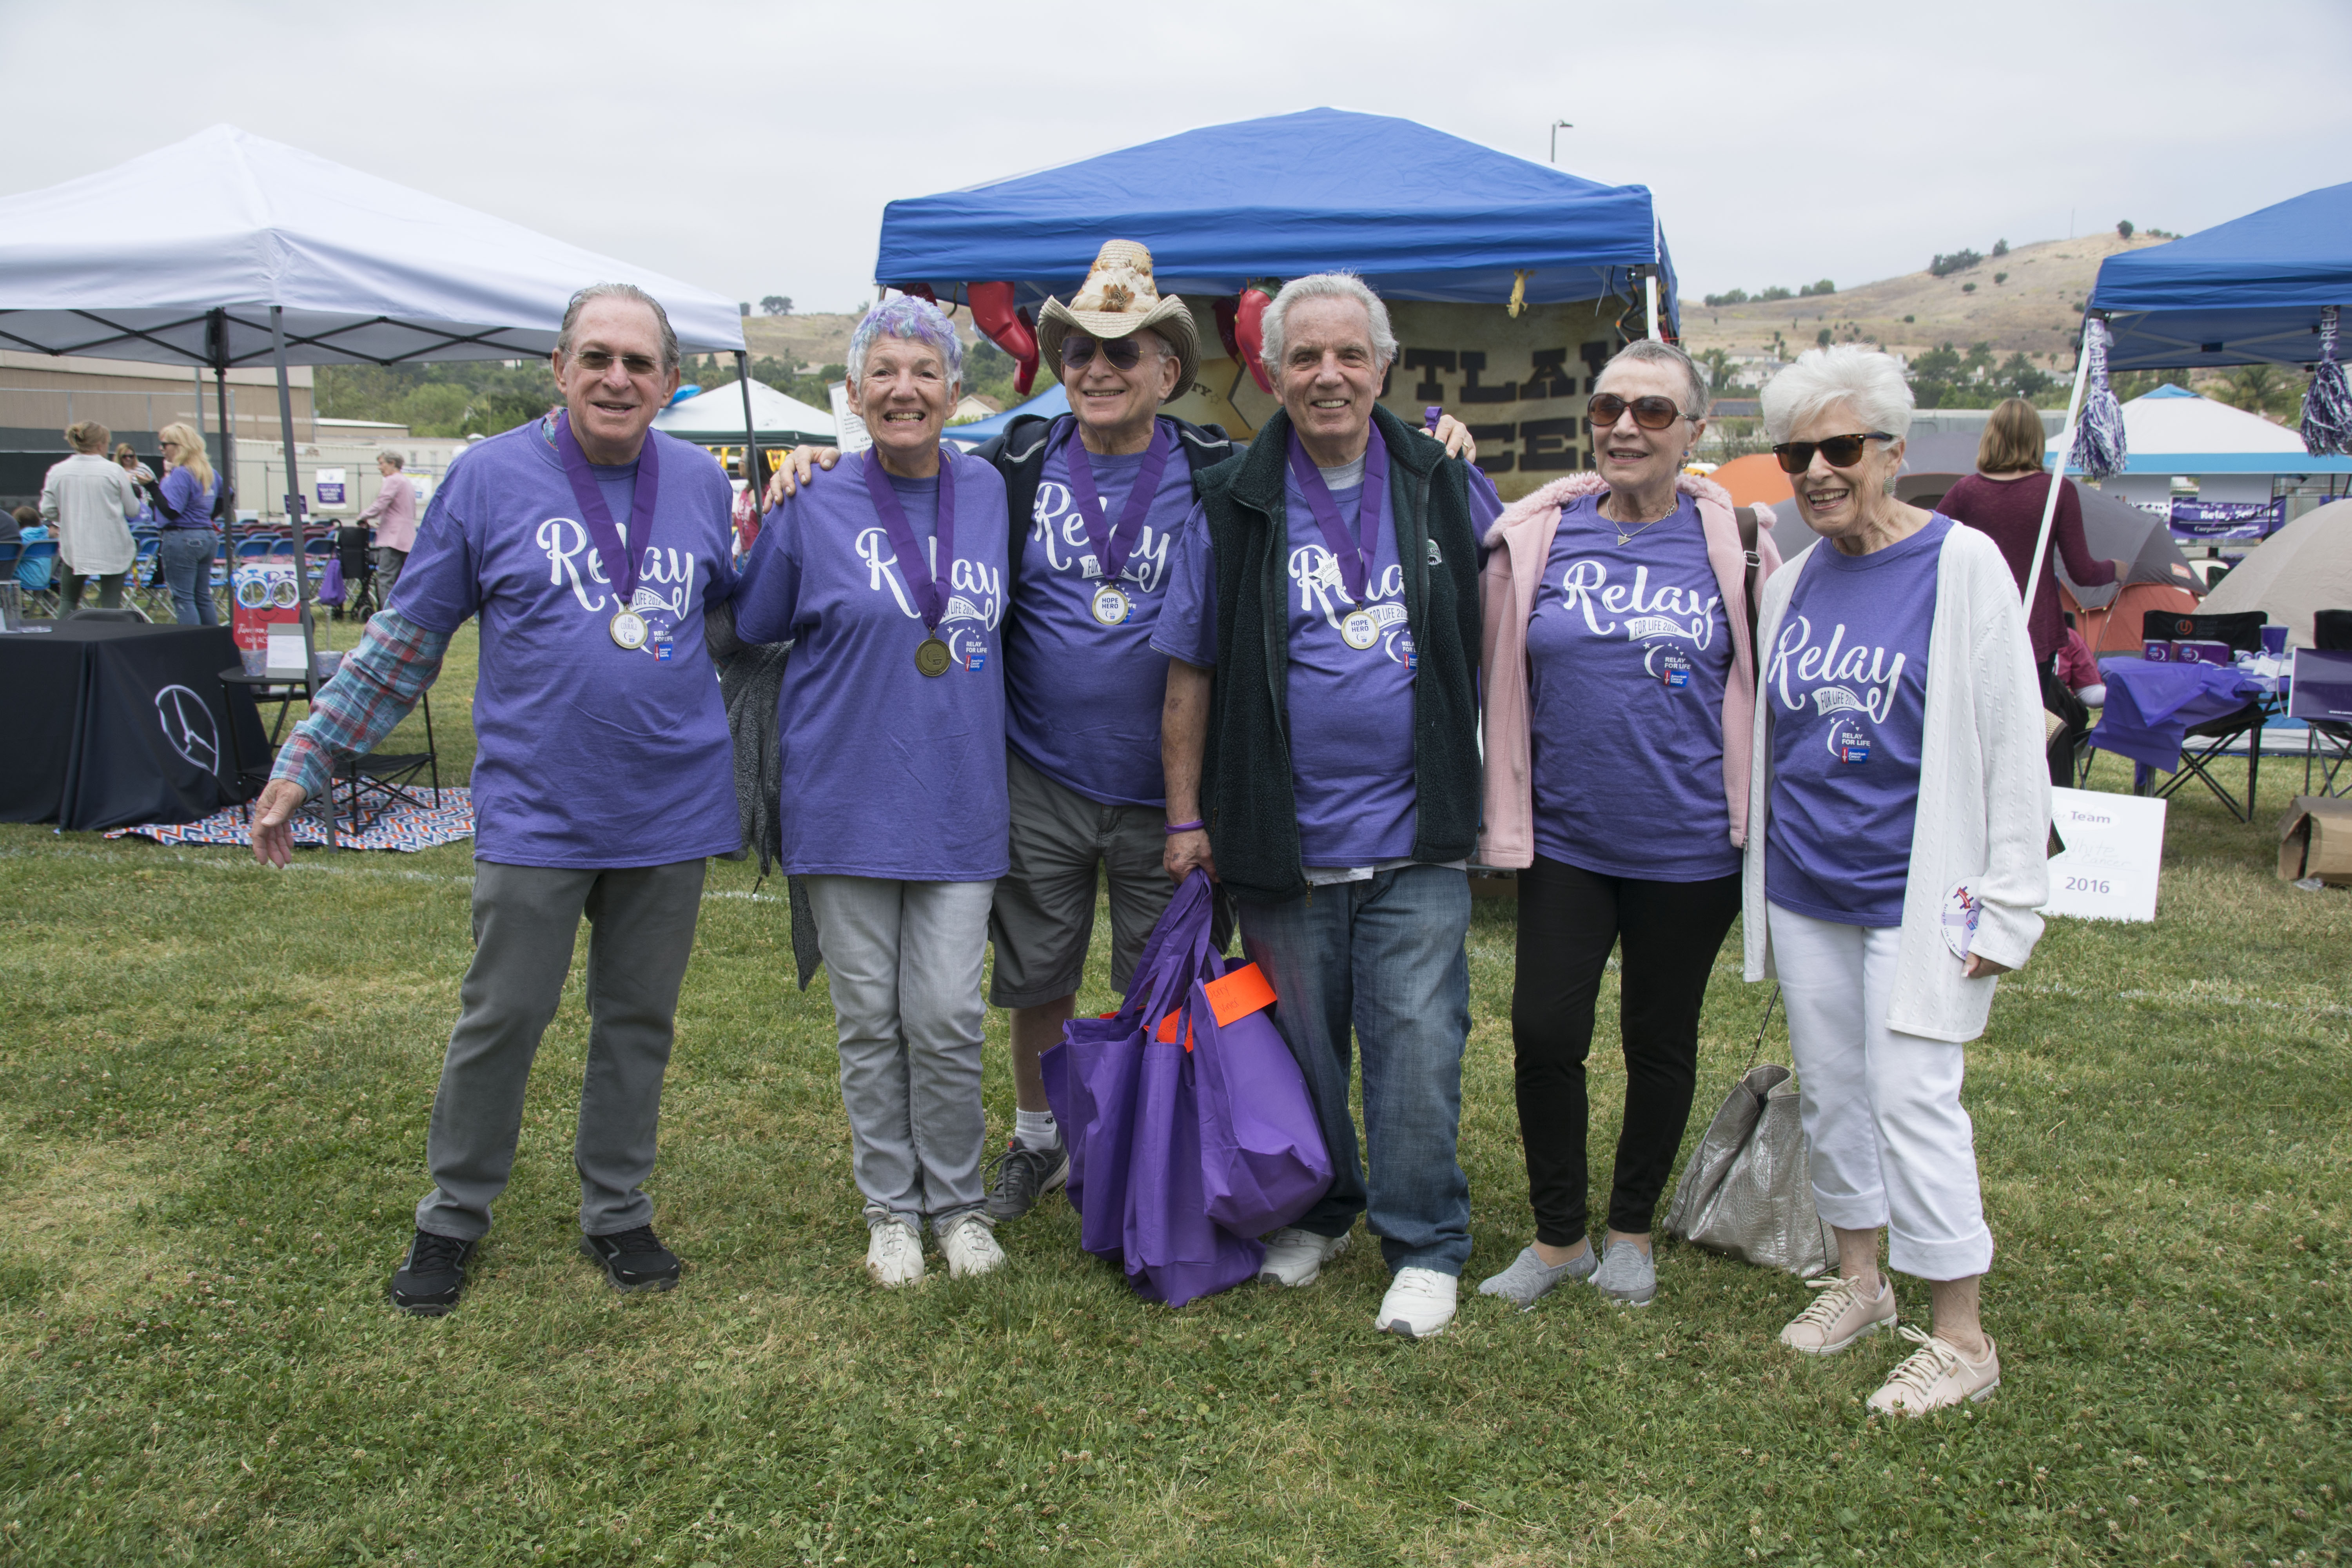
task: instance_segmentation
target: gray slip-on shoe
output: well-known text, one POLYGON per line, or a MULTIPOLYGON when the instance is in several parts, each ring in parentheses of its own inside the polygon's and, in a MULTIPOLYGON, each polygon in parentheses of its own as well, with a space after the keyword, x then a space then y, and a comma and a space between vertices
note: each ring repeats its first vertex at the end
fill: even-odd
POLYGON ((1524 1248, 1508 1268, 1484 1280, 1478 1288, 1479 1294, 1502 1297, 1526 1310, 1532 1310, 1538 1300, 1560 1283, 1587 1279, 1600 1266, 1599 1255, 1589 1244, 1584 1252, 1556 1266, 1545 1265, 1532 1246, 1524 1248))
POLYGON ((1654 1298, 1657 1287, 1654 1259, 1631 1240, 1610 1241, 1599 1268, 1591 1275, 1590 1283, 1604 1297, 1628 1306, 1645 1306, 1654 1298))

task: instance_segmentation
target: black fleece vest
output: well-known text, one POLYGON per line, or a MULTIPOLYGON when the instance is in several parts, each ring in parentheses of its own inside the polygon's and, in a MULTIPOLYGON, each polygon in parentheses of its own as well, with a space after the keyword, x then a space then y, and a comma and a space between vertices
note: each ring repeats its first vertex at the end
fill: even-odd
MULTIPOLYGON (((1289 536, 1284 483, 1291 424, 1278 410, 1260 430, 1248 454, 1216 466, 1199 480, 1213 549, 1217 610, 1217 664, 1213 677, 1202 797, 1219 875, 1234 896, 1260 903, 1286 900, 1307 891, 1300 848, 1286 702, 1289 536)), ((1474 849, 1480 821, 1481 776, 1476 738, 1475 663, 1480 644, 1479 552, 1468 503, 1466 471, 1437 445, 1376 405, 1373 417, 1390 452, 1389 509, 1403 573, 1404 603, 1417 656, 1415 697, 1416 859, 1440 863, 1465 858, 1474 849)))

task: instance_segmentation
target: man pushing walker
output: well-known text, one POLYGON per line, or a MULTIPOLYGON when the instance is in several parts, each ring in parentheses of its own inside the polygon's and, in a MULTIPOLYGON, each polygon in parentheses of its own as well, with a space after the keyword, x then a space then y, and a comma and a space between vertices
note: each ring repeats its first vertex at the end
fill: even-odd
POLYGON ((621 1290, 671 1289, 682 1266, 656 1237, 643 1184, 654 1169, 660 1095, 709 857, 740 848, 729 728, 702 637, 703 612, 732 593, 729 484, 705 452, 649 429, 679 382, 677 340, 660 304, 638 288, 610 283, 583 289, 570 301, 551 360, 564 408, 478 445, 434 497, 391 600, 283 749, 254 816, 256 858, 282 868, 291 858, 290 816, 393 729, 436 677, 452 634, 470 616, 481 621, 476 695, 474 945, 430 1122, 426 1158, 436 1186, 417 1204, 414 1240, 389 1289, 396 1308, 437 1316, 457 1305, 469 1260, 512 1171, 530 1063, 562 996, 582 916, 592 924, 585 985, 590 1027, 575 1147, 583 1250, 621 1290))

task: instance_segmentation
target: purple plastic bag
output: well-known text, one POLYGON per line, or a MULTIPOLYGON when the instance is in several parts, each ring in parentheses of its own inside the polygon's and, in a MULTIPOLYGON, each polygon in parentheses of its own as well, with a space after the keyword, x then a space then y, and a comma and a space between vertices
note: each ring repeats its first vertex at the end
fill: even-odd
POLYGON ((1333 1167, 1302 1072, 1267 1012, 1272 989, 1247 965, 1228 978, 1193 986, 1187 1016, 1192 1035, 1206 1212, 1216 1223, 1244 1237, 1258 1237, 1291 1224, 1318 1202, 1333 1181, 1333 1167))
POLYGON ((1142 1047, 1124 1233, 1124 1262, 1130 1284, 1143 1297, 1175 1308, 1255 1278, 1264 1259, 1263 1244, 1230 1232, 1209 1217, 1202 1186, 1201 1131, 1194 1058, 1181 1044, 1150 1040, 1142 1047))

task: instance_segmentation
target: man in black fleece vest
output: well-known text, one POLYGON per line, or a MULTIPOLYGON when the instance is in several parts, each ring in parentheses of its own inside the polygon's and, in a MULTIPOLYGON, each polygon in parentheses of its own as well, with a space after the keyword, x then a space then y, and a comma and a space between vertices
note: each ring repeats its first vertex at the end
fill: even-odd
POLYGON ((1152 646, 1171 656, 1163 727, 1171 874, 1207 868, 1236 899, 1244 949, 1275 987, 1275 1019, 1305 1073, 1337 1173, 1330 1190, 1301 1221, 1269 1238, 1264 1278, 1305 1286, 1344 1247, 1357 1214, 1366 1214, 1393 1277, 1375 1326, 1413 1338, 1440 1332, 1454 1315, 1456 1280, 1470 1254, 1467 1182, 1456 1158, 1461 1059, 1468 1030, 1465 859, 1475 846, 1481 793, 1475 686, 1479 642, 1478 540, 1501 506, 1483 477, 1375 405, 1396 347, 1384 306, 1358 278, 1335 272, 1293 280, 1265 311, 1265 360, 1284 403, 1244 455, 1210 469, 1182 537, 1152 646), (1349 1108, 1351 1025, 1363 1051, 1368 1183, 1349 1108))

